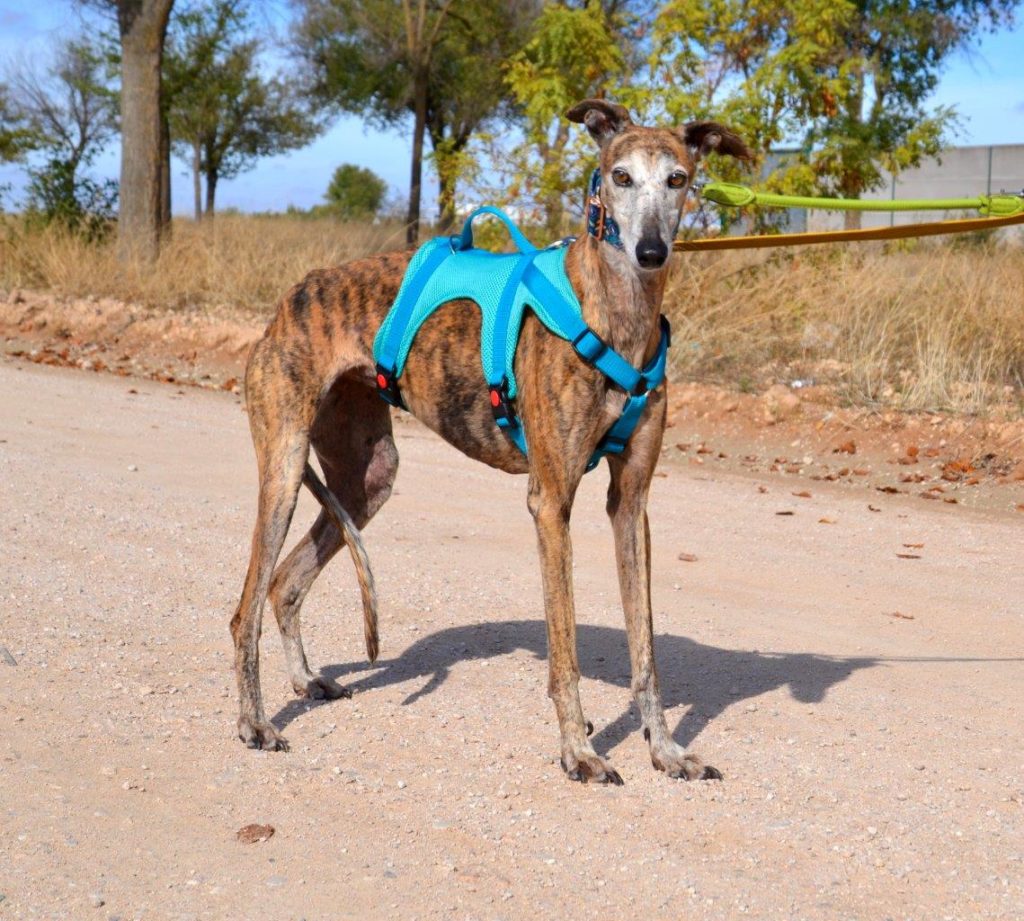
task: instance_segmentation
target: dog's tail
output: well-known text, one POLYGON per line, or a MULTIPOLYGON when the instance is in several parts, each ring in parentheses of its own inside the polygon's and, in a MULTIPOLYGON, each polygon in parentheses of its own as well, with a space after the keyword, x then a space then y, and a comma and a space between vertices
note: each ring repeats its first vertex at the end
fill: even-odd
POLYGON ((376 660, 379 650, 377 615, 377 601, 374 581, 369 562, 359 531, 352 519, 335 496, 319 478, 308 462, 304 469, 303 481, 340 530, 352 556, 362 597, 364 617, 364 631, 367 654, 371 663, 376 660))

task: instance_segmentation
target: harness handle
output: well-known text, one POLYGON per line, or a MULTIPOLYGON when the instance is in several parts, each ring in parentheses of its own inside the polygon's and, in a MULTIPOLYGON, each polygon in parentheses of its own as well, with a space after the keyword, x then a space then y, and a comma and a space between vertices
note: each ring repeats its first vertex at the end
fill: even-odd
POLYGON ((537 248, 529 241, 505 212, 495 206, 482 206, 473 211, 466 219, 460 236, 451 238, 451 243, 453 250, 462 251, 473 248, 472 222, 476 218, 487 213, 498 218, 504 224, 519 252, 524 254, 537 252, 537 248))

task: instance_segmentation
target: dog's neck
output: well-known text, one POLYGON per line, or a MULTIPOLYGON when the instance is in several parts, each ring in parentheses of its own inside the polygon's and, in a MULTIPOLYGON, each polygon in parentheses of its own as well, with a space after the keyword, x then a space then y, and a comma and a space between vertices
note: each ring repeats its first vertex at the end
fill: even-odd
POLYGON ((659 316, 668 272, 668 263, 658 271, 646 272, 635 267, 626 253, 585 233, 571 245, 566 256, 567 272, 581 303, 584 319, 590 327, 624 357, 638 368, 650 360, 656 351, 660 336, 659 316))

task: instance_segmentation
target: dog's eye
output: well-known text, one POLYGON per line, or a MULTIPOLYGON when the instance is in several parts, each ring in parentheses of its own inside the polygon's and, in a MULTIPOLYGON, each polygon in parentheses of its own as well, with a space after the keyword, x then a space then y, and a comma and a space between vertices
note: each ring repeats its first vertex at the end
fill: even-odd
POLYGON ((669 187, 673 189, 681 189, 686 183, 688 178, 686 173, 681 171, 676 171, 670 175, 667 181, 669 187))
POLYGON ((621 168, 615 168, 612 172, 612 179, 617 186, 626 187, 632 185, 632 180, 628 172, 621 168))

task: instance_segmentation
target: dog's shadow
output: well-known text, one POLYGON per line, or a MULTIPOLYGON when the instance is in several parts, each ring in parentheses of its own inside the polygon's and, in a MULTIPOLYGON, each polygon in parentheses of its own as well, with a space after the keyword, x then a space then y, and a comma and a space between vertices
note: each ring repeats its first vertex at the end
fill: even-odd
MULTIPOLYGON (((665 708, 690 705, 672 734, 679 745, 688 746, 706 724, 720 715, 730 705, 785 686, 796 700, 808 703, 821 701, 831 687, 847 679, 854 671, 878 665, 877 658, 844 658, 801 653, 777 653, 729 650, 699 643, 684 637, 665 634, 655 637, 655 651, 665 708)), ((517 620, 477 624, 441 630, 417 640, 395 659, 331 665, 322 673, 346 685, 355 694, 421 678, 426 681, 402 702, 407 705, 434 692, 443 684, 453 666, 466 661, 500 657, 523 649, 539 659, 547 658, 545 622, 538 620, 517 620)), ((624 688, 627 694, 622 714, 598 731, 593 740, 597 751, 606 752, 639 727, 639 720, 629 698, 630 672, 625 632, 621 629, 583 624, 577 627, 580 668, 584 676, 624 688)), ((295 700, 284 706, 271 720, 281 730, 309 709, 311 701, 295 700)))

